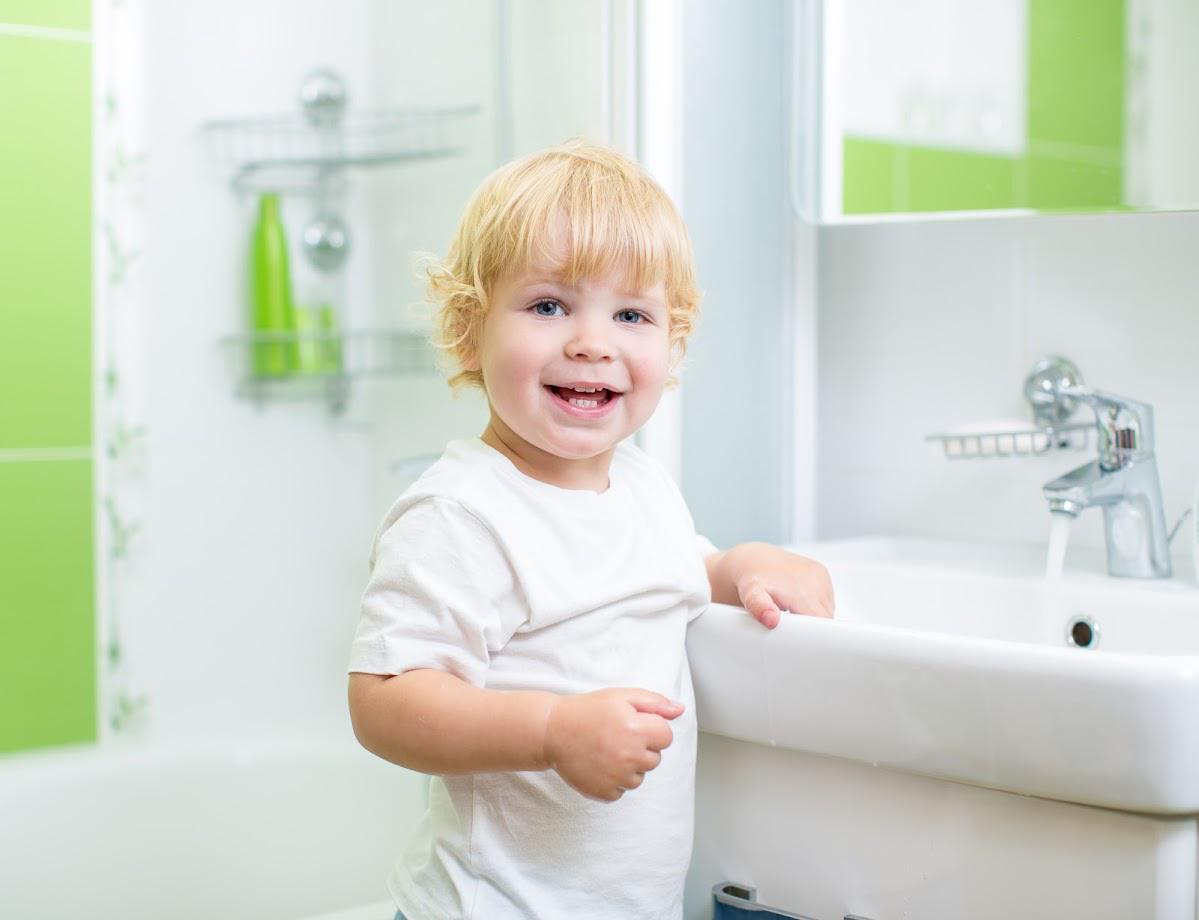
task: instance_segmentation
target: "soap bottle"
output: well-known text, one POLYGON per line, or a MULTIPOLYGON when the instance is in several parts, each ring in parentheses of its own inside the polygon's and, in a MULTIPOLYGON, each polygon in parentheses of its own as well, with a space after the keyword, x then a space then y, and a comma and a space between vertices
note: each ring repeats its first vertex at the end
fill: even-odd
POLYGON ((298 334, 296 346, 294 371, 299 374, 316 375, 339 374, 342 368, 342 340, 337 328, 336 309, 323 301, 315 306, 295 306, 293 310, 298 334))
POLYGON ((292 299, 286 235, 283 226, 277 193, 265 193, 260 197, 257 223, 253 233, 252 256, 252 330, 255 335, 252 358, 253 373, 258 376, 276 377, 289 375, 295 369, 295 314, 292 299))

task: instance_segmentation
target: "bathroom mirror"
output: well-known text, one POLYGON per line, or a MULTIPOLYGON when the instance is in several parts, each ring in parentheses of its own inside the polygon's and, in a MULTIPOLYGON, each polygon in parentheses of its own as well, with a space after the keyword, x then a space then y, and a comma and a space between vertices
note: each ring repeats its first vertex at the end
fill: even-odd
POLYGON ((1180 210, 1199 208, 1199 108, 1193 98, 1199 75, 1199 1, 1186 0, 912 0, 822 0, 800 14, 800 48, 819 47, 819 96, 804 124, 819 141, 807 196, 822 223, 959 211, 1058 213, 1180 210))

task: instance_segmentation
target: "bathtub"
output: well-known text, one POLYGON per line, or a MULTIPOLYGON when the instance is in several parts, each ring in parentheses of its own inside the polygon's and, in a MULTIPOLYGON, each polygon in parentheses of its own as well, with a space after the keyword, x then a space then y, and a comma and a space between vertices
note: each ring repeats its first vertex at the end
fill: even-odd
POLYGON ((385 886, 390 867, 425 804, 426 778, 380 760, 359 747, 348 730, 343 734, 210 740, 203 743, 129 742, 0 756, 0 917, 13 920, 362 920, 390 920, 395 913, 385 886))

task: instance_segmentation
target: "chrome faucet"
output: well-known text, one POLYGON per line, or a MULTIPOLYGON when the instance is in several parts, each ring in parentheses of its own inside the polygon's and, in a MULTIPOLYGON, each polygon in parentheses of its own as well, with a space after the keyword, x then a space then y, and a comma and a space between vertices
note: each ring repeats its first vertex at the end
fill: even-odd
POLYGON ((1149 404, 1096 390, 1084 384, 1076 368, 1067 359, 1054 357, 1038 363, 1025 381, 1025 394, 1033 404, 1038 422, 1053 438, 1053 429, 1067 418, 1079 402, 1087 404, 1094 410, 1098 432, 1098 458, 1044 485, 1043 490, 1051 512, 1076 517, 1085 508, 1097 505, 1103 507, 1109 575, 1125 577, 1166 578, 1172 574, 1161 489, 1154 450, 1153 410, 1149 404))

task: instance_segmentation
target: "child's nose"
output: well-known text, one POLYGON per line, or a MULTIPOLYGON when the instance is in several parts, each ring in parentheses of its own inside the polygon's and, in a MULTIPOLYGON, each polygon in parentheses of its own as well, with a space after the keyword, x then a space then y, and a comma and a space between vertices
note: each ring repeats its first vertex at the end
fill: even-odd
POLYGON ((584 358, 592 360, 599 360, 613 357, 614 353, 607 326, 601 321, 583 319, 578 322, 566 346, 567 354, 573 358, 584 358))

